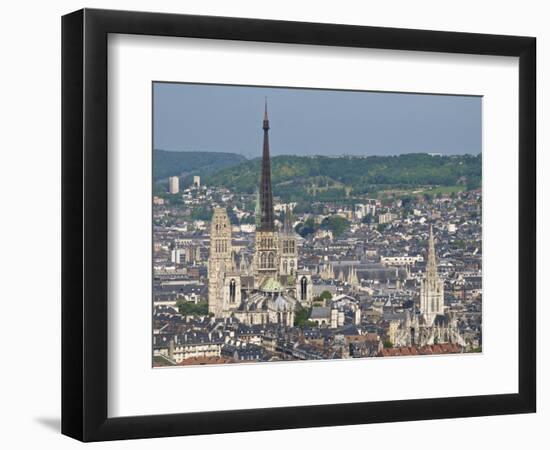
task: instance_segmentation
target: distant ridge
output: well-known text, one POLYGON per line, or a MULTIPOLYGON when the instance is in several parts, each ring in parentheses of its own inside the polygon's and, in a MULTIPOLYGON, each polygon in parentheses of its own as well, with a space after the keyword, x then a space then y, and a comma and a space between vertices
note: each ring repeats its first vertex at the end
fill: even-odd
POLYGON ((245 157, 236 153, 214 152, 188 151, 170 151, 159 149, 155 149, 153 153, 153 177, 155 182, 165 179, 171 176, 184 176, 197 175, 204 176, 212 174, 223 169, 232 167, 246 161, 245 157))
MULTIPOLYGON (((370 156, 366 157, 348 156, 335 157, 321 156, 276 156, 271 158, 272 166, 272 177, 274 194, 286 200, 307 200, 322 199, 326 201, 342 197, 341 190, 357 194, 391 188, 407 189, 417 186, 462 186, 466 189, 478 188, 481 183, 481 155, 456 155, 444 156, 417 153, 392 156, 370 156)), ((206 181, 209 185, 224 186, 235 192, 252 194, 257 189, 260 166, 260 159, 244 160, 237 165, 219 170, 207 177, 206 181)))

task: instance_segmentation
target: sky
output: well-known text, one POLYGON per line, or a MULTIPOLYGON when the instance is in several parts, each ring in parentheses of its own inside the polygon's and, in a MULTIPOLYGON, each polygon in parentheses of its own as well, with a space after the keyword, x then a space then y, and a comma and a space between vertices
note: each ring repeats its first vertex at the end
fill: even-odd
POLYGON ((481 97, 442 95, 308 89, 270 88, 246 86, 212 85, 155 82, 153 86, 154 149, 177 151, 213 151, 237 153, 249 158, 261 156, 263 134, 262 127, 264 100, 267 97, 270 123, 270 150, 272 155, 391 155, 407 153, 476 154, 481 153, 481 97))

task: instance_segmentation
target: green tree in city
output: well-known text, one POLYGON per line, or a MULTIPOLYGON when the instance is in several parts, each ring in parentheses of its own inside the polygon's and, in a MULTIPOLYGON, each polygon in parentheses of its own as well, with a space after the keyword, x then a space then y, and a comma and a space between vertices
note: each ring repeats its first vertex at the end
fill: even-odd
POLYGON ((348 220, 340 216, 331 216, 333 217, 328 217, 323 220, 321 224, 321 229, 326 229, 332 231, 333 235, 337 237, 344 233, 349 227, 350 223, 348 220))
POLYGON ((299 327, 303 327, 308 325, 309 319, 311 312, 311 308, 305 308, 298 304, 297 303, 297 307, 295 311, 294 324, 294 326, 299 327))
POLYGON ((189 302, 180 298, 176 303, 179 313, 183 315, 192 315, 203 316, 208 315, 208 303, 205 301, 200 301, 197 303, 189 302))

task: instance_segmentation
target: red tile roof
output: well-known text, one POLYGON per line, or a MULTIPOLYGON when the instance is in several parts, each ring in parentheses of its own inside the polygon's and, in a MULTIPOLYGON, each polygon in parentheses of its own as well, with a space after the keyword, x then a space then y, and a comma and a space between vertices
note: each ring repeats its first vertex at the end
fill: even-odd
POLYGON ((184 360, 177 365, 183 366, 192 365, 220 364, 226 364, 235 362, 232 358, 225 357, 193 357, 184 360))
POLYGON ((380 351, 378 355, 382 357, 387 356, 402 356, 421 355, 444 354, 462 353, 462 349, 460 345, 456 344, 447 343, 443 344, 437 344, 419 347, 407 347, 385 348, 380 351))

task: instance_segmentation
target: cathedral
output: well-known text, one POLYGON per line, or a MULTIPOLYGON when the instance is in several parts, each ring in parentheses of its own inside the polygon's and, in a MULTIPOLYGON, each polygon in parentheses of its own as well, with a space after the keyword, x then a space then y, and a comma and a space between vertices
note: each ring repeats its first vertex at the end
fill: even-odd
POLYGON ((412 312, 405 312, 405 318, 400 324, 396 323, 390 325, 389 335, 392 342, 395 346, 421 346, 446 343, 465 345, 463 338, 459 331, 457 321, 450 313, 446 313, 444 307, 444 283, 437 274, 437 263, 435 251, 435 246, 432 227, 430 227, 427 264, 425 277, 422 281, 420 292, 420 307, 418 312, 414 307, 412 312))
POLYGON ((305 270, 300 270, 298 266, 297 238, 292 226, 291 211, 287 208, 285 212, 284 223, 282 229, 276 228, 273 204, 269 142, 269 122, 266 102, 263 124, 263 146, 259 193, 259 204, 257 210, 254 254, 252 264, 246 264, 243 254, 238 265, 237 256, 232 247, 231 223, 225 208, 215 208, 211 222, 210 243, 210 254, 208 262, 208 302, 209 312, 217 318, 233 317, 248 325, 273 323, 288 327, 293 327, 296 305, 310 306, 313 298, 311 274, 305 270))

